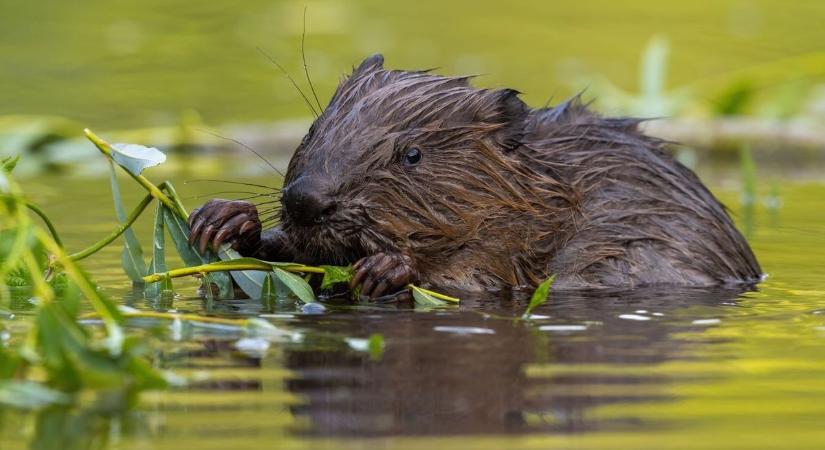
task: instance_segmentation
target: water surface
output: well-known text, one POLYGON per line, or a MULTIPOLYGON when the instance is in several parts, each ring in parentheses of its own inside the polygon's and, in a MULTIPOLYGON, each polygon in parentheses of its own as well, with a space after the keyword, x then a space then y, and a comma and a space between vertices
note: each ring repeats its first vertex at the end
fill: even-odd
MULTIPOLYGON (((0 411, 1 448, 203 448, 550 448, 615 449, 640 448, 821 448, 825 437, 825 289, 823 184, 782 183, 779 208, 766 208, 763 185, 752 216, 742 214, 738 192, 720 179, 711 183, 740 220, 750 216, 751 242, 769 278, 754 291, 700 290, 639 290, 588 295, 557 293, 527 321, 515 320, 525 309, 525 292, 467 296, 458 308, 425 312, 403 307, 337 307, 319 315, 303 314, 293 305, 264 305, 252 300, 223 301, 210 305, 197 297, 195 281, 175 283, 179 297, 164 302, 148 301, 133 293, 119 266, 119 248, 112 247, 83 263, 109 294, 128 306, 148 310, 175 310, 229 318, 261 316, 284 332, 268 340, 253 338, 236 329, 204 324, 133 321, 130 326, 146 335, 156 349, 160 366, 195 380, 189 386, 144 394, 134 411, 88 407, 69 411, 51 410, 36 414, 0 411), (366 338, 381 335, 384 349, 367 349, 366 338)), ((106 180, 53 176, 23 181, 24 187, 56 220, 69 249, 83 247, 115 226, 106 180)), ((25 330, 30 307, 24 301, 10 307, 14 317, 1 319, 16 334, 25 330)), ((221 185, 196 183, 178 187, 186 198, 227 189, 221 185)), ((147 242, 150 217, 137 228, 147 242)), ((127 188, 127 198, 134 202, 140 192, 127 188)), ((204 200, 189 198, 190 207, 204 200)))

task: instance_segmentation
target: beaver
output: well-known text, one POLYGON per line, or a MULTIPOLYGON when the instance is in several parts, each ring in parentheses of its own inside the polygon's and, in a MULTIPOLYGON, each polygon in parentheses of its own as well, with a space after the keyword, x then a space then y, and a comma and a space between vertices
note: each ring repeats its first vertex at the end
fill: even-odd
POLYGON ((464 292, 535 286, 555 273, 554 289, 633 288, 643 286, 703 286, 751 284, 759 281, 762 273, 754 254, 723 207, 696 175, 665 152, 668 143, 640 132, 641 119, 604 117, 590 110, 578 96, 553 107, 529 108, 514 89, 474 89, 470 76, 440 76, 428 71, 386 70, 381 55, 370 56, 342 80, 328 104, 310 128, 290 160, 280 193, 280 224, 264 232, 255 205, 245 201, 213 199, 190 215, 190 242, 203 249, 229 242, 242 254, 272 261, 295 261, 307 264, 353 265, 352 287, 360 286, 360 294, 373 299, 401 292, 410 282, 464 292))

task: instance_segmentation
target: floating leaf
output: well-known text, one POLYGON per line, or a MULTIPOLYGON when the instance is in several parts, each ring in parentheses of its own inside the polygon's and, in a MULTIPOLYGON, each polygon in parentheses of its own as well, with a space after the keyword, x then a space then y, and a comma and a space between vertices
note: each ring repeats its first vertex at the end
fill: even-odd
POLYGON ((273 271, 278 279, 283 282, 285 286, 301 300, 305 303, 311 303, 317 301, 311 287, 304 279, 297 275, 286 271, 275 266, 273 271))
POLYGON ((432 294, 432 292, 413 285, 409 285, 413 295, 416 305, 420 306, 431 307, 436 307, 445 306, 448 304, 447 301, 438 298, 432 294))
MULTIPOLYGON (((143 252, 132 228, 130 227, 124 231, 123 236, 124 247, 122 254, 122 264, 125 272, 133 282, 142 282, 142 276, 146 274, 146 266, 143 257, 143 252)), ((110 170, 112 194, 115 206, 116 215, 120 224, 124 224, 127 219, 126 213, 123 205, 114 165, 110 160, 110 170)))
POLYGON ((324 275, 321 284, 320 289, 327 289, 338 283, 349 283, 353 276, 352 266, 336 266, 322 265, 321 268, 324 269, 324 275))
POLYGON ((526 310, 522 317, 526 319, 532 314, 533 309, 545 303, 548 299, 551 287, 556 275, 554 274, 539 285, 531 297, 530 301, 526 310))
POLYGON ((140 174, 146 168, 158 165, 166 161, 166 155, 158 149, 135 144, 131 144, 115 143, 110 146, 112 150, 111 158, 129 172, 136 176, 140 174))
POLYGON ((414 294, 416 290, 424 294, 437 300, 450 303, 459 303, 461 299, 454 297, 449 296, 437 292, 426 289, 412 285, 408 285, 411 289, 414 288, 413 290, 414 294))

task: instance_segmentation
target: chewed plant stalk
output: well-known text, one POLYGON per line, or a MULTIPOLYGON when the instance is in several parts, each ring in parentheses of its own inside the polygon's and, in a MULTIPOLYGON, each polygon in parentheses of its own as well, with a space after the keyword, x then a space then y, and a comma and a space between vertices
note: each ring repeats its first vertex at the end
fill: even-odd
MULTIPOLYGON (((348 284, 353 275, 351 267, 331 266, 322 266, 318 267, 292 263, 267 262, 255 258, 244 257, 229 261, 223 261, 197 266, 175 269, 166 272, 151 274, 143 278, 143 282, 150 283, 158 282, 165 279, 219 272, 243 270, 250 270, 275 273, 277 277, 287 274, 320 274, 324 276, 321 283, 322 288, 330 287, 335 284, 348 284)), ((407 286, 411 291, 416 304, 426 306, 443 306, 449 303, 458 303, 460 299, 429 290, 411 284, 407 286)), ((307 302, 308 297, 305 292, 312 290, 305 281, 298 276, 290 277, 294 284, 285 283, 287 287, 302 300, 307 302)), ((316 301, 313 295, 309 301, 316 301)))

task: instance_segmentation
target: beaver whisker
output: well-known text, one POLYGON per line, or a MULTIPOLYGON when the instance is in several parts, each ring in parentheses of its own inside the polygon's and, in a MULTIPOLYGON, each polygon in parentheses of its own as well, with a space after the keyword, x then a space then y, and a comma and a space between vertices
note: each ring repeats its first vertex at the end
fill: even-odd
POLYGON ((258 212, 265 211, 269 211, 280 210, 283 208, 280 201, 265 201, 267 202, 263 202, 256 204, 257 207, 266 206, 263 209, 258 212))
POLYGON ((184 184, 194 183, 201 182, 212 182, 232 184, 242 185, 262 188, 267 189, 271 191, 276 193, 280 193, 282 189, 280 188, 268 186, 265 185, 246 182, 242 182, 229 180, 211 179, 190 179, 184 181, 184 184))
POLYGON ((260 53, 279 69, 288 79, 301 96, 308 107, 310 111, 316 119, 319 117, 319 112, 316 111, 314 107, 305 94, 298 85, 288 72, 276 61, 260 47, 256 47, 259 53, 260 53))
POLYGON ((266 216, 259 219, 262 224, 270 222, 279 218, 281 214, 272 214, 267 216, 266 216))
POLYGON ((281 208, 280 203, 281 205, 281 200, 279 199, 273 199, 275 200, 270 200, 262 202, 256 203, 255 202, 256 207, 259 207, 267 205, 277 205, 277 208, 281 208))
POLYGON ((319 100, 313 84, 309 74, 308 68, 306 60, 305 48, 306 24, 307 6, 305 6, 303 13, 303 26, 301 40, 301 54, 305 76, 311 91, 318 107, 319 112, 324 110, 319 100))
POLYGON ((250 146, 244 143, 237 139, 221 135, 204 129, 196 128, 197 131, 203 132, 211 135, 215 137, 229 141, 241 146, 254 154, 259 158, 266 164, 277 174, 283 178, 284 174, 278 169, 268 160, 265 158, 257 151, 250 146))
POLYGON ((220 191, 207 194, 196 195, 192 196, 184 197, 184 199, 191 200, 198 199, 206 197, 213 197, 219 195, 229 195, 244 194, 251 195, 251 197, 246 197, 242 199, 245 200, 262 196, 268 195, 270 194, 264 194, 247 191, 220 191))
MULTIPOLYGON (((262 193, 263 194, 259 194, 252 196, 243 198, 239 198, 235 200, 245 201, 249 201, 257 199, 263 197, 268 197, 272 194, 268 194, 262 193)), ((268 202, 264 202, 263 204, 267 203, 268 202)))
POLYGON ((262 222, 265 222, 273 220, 280 217, 280 212, 278 211, 265 211, 267 212, 260 213, 263 217, 262 222))

